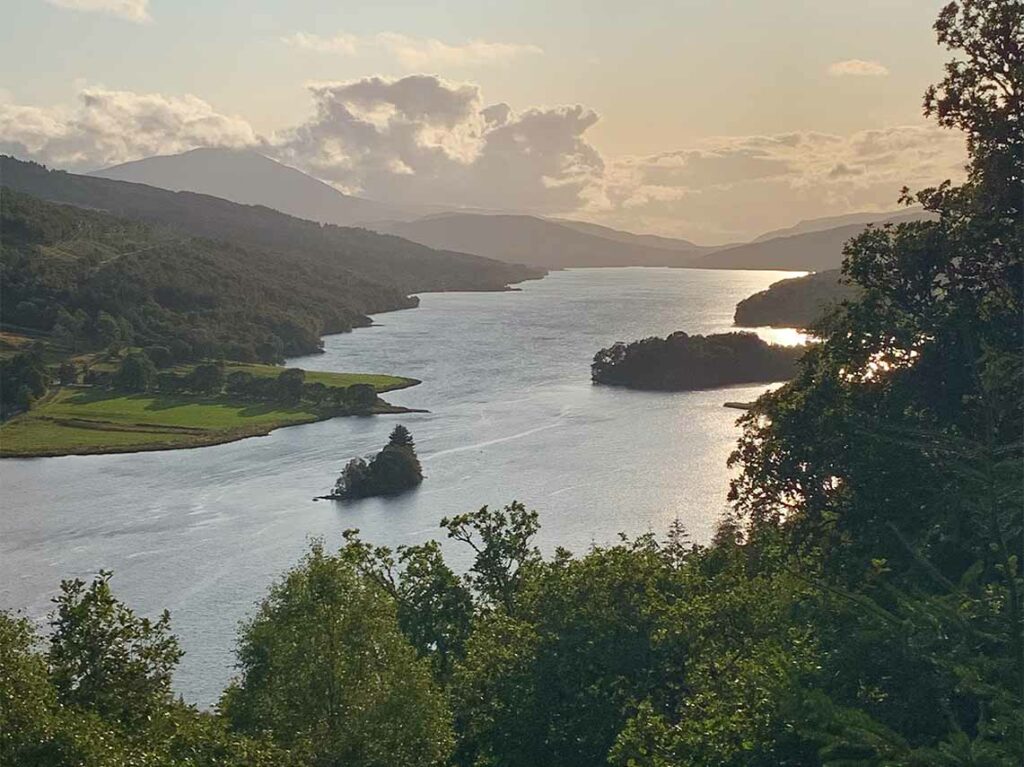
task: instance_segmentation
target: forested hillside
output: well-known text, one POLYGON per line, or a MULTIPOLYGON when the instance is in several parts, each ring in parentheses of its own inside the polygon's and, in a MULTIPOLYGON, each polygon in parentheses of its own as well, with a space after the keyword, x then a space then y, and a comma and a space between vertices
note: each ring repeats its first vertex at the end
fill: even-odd
POLYGON ((161 346, 173 350, 176 359, 223 356, 233 360, 275 360, 318 350, 321 334, 344 331, 368 322, 365 314, 417 304, 396 288, 357 277, 337 262, 312 263, 253 248, 185 236, 179 232, 68 205, 53 204, 4 188, 0 198, 3 237, 0 246, 2 323, 52 333, 54 340, 73 352, 116 345, 161 346))
POLYGON ((856 287, 842 281, 840 270, 829 270, 800 277, 781 280, 770 285, 768 289, 752 295, 737 304, 734 317, 735 325, 743 327, 758 327, 763 326, 808 328, 826 314, 828 310, 844 300, 853 298, 859 293, 856 287))
POLYGON ((382 235, 367 230, 325 225, 296 218, 265 207, 242 205, 215 197, 187 192, 173 192, 138 184, 48 170, 40 165, 0 155, 0 176, 3 186, 44 199, 105 211, 117 216, 172 228, 189 236, 221 240, 274 253, 283 264, 293 264, 297 269, 315 270, 326 266, 348 270, 355 278, 374 282, 403 294, 445 290, 500 290, 510 283, 542 275, 543 271, 460 253, 438 251, 397 237, 382 235))

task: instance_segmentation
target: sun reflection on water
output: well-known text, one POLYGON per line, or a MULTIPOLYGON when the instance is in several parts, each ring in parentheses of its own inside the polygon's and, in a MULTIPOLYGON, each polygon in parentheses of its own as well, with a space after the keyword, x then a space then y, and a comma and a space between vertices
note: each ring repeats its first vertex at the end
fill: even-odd
POLYGON ((794 328, 767 327, 745 328, 743 330, 749 330, 754 332, 763 340, 769 343, 785 346, 805 345, 814 338, 811 335, 801 330, 794 328))

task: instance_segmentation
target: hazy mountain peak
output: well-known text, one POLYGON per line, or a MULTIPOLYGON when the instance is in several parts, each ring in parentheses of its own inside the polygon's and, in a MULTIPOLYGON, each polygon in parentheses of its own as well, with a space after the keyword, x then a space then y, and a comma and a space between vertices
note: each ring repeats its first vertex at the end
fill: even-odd
POLYGON ((918 207, 890 211, 872 212, 864 211, 846 214, 800 220, 792 226, 769 231, 758 236, 751 242, 761 242, 777 238, 822 231, 856 224, 863 225, 903 220, 912 220, 924 217, 924 212, 918 207))
POLYGON ((448 212, 405 222, 376 222, 370 226, 378 231, 391 233, 432 247, 481 255, 506 261, 550 268, 617 266, 682 266, 706 250, 685 241, 631 233, 587 223, 545 218, 528 214, 467 212, 448 212))
POLYGON ((263 205, 301 218, 342 225, 352 225, 364 220, 380 218, 404 218, 409 214, 401 208, 344 194, 328 184, 249 148, 202 147, 178 154, 151 157, 96 171, 89 175, 111 179, 141 183, 174 191, 189 191, 212 195, 243 204, 263 205))

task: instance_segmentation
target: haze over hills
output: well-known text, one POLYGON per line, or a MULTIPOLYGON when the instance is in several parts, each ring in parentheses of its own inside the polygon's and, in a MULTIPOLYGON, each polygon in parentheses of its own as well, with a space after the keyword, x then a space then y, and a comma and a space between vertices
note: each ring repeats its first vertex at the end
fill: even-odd
POLYGON ((857 224, 864 226, 871 223, 894 223, 905 221, 921 220, 928 217, 928 214, 918 207, 884 212, 861 212, 803 220, 792 226, 768 231, 755 238, 750 242, 761 242, 780 237, 785 237, 825 230, 857 224))
POLYGON ((918 209, 880 213, 863 212, 801 221, 794 225, 764 233, 745 245, 701 246, 684 239, 633 233, 589 222, 488 211, 447 211, 431 213, 347 195, 320 180, 251 150, 201 148, 180 154, 153 157, 94 172, 95 177, 140 183, 168 190, 201 193, 248 205, 262 205, 300 218, 346 226, 359 225, 380 233, 396 235, 431 248, 460 252, 512 263, 521 263, 547 268, 641 266, 800 270, 819 271, 841 265, 843 244, 867 224, 915 220, 927 215, 918 209))
POLYGON ((216 148, 199 148, 179 154, 151 157, 95 171, 88 175, 115 180, 134 182, 173 191, 188 191, 210 195, 243 204, 263 205, 300 218, 346 226, 373 219, 398 219, 420 216, 423 212, 345 194, 316 178, 251 150, 216 148))
MULTIPOLYGON (((467 254, 437 251, 416 243, 362 229, 340 227, 299 219, 266 207, 243 205, 211 196, 187 192, 173 192, 141 184, 48 170, 43 166, 0 155, 0 177, 4 186, 39 198, 100 210, 122 217, 175 229, 189 236, 225 241, 277 254, 279 258, 307 271, 311 279, 316 279, 316 270, 323 265, 346 270, 354 279, 366 280, 400 293, 452 290, 500 290, 510 283, 541 276, 542 271, 467 254)), ((387 306, 377 306, 374 311, 386 310, 387 306)))
POLYGON ((916 220, 926 216, 922 211, 909 211, 883 217, 868 213, 803 222, 785 230, 797 233, 743 244, 717 247, 696 245, 684 240, 647 235, 639 235, 585 222, 544 219, 529 215, 442 214, 404 222, 378 222, 370 226, 432 247, 461 251, 498 259, 552 268, 629 266, 664 266, 699 268, 821 271, 841 267, 843 247, 848 240, 862 231, 867 223, 884 223, 916 220), (828 226, 834 220, 848 220, 844 225, 828 226))
MULTIPOLYGON (((862 232, 868 223, 879 225, 922 219, 928 215, 921 211, 914 211, 885 218, 871 218, 872 214, 854 214, 851 218, 861 219, 856 223, 766 239, 759 239, 749 243, 725 248, 693 260, 689 265, 701 268, 742 269, 766 269, 820 271, 840 268, 843 260, 843 247, 848 240, 862 232)), ((802 222, 791 229, 795 230, 815 225, 815 221, 802 222)))
POLYGON ((579 231, 626 244, 633 244, 677 251, 690 252, 702 251, 709 252, 726 246, 702 246, 685 239, 673 238, 650 234, 638 234, 589 222, 557 218, 548 220, 579 231))
MULTIPOLYGON (((668 240, 675 245, 670 248, 651 245, 646 237, 579 222, 555 221, 528 215, 489 215, 470 213, 452 213, 436 215, 406 222, 380 222, 370 225, 379 231, 385 231, 432 247, 460 251, 503 260, 548 268, 632 266, 683 266, 707 250, 678 240, 668 240)), ((668 238, 651 238, 655 241, 668 238)))

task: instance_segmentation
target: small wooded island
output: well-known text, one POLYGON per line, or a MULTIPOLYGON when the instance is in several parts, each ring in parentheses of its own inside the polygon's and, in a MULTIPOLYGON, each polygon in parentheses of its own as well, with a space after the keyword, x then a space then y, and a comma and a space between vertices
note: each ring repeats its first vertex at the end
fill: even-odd
POLYGON ((400 424, 391 431, 388 443, 369 461, 357 457, 348 462, 337 480, 334 491, 325 498, 339 500, 349 500, 368 497, 396 495, 418 486, 423 480, 422 469, 416 453, 412 435, 406 427, 400 424))
POLYGON ((766 343, 753 333, 741 332, 707 335, 691 335, 678 331, 665 338, 652 337, 629 343, 620 342, 601 350, 595 355, 591 370, 593 383, 648 390, 675 391, 705 389, 734 384, 786 381, 794 375, 797 361, 803 353, 803 347, 785 347, 766 343))

